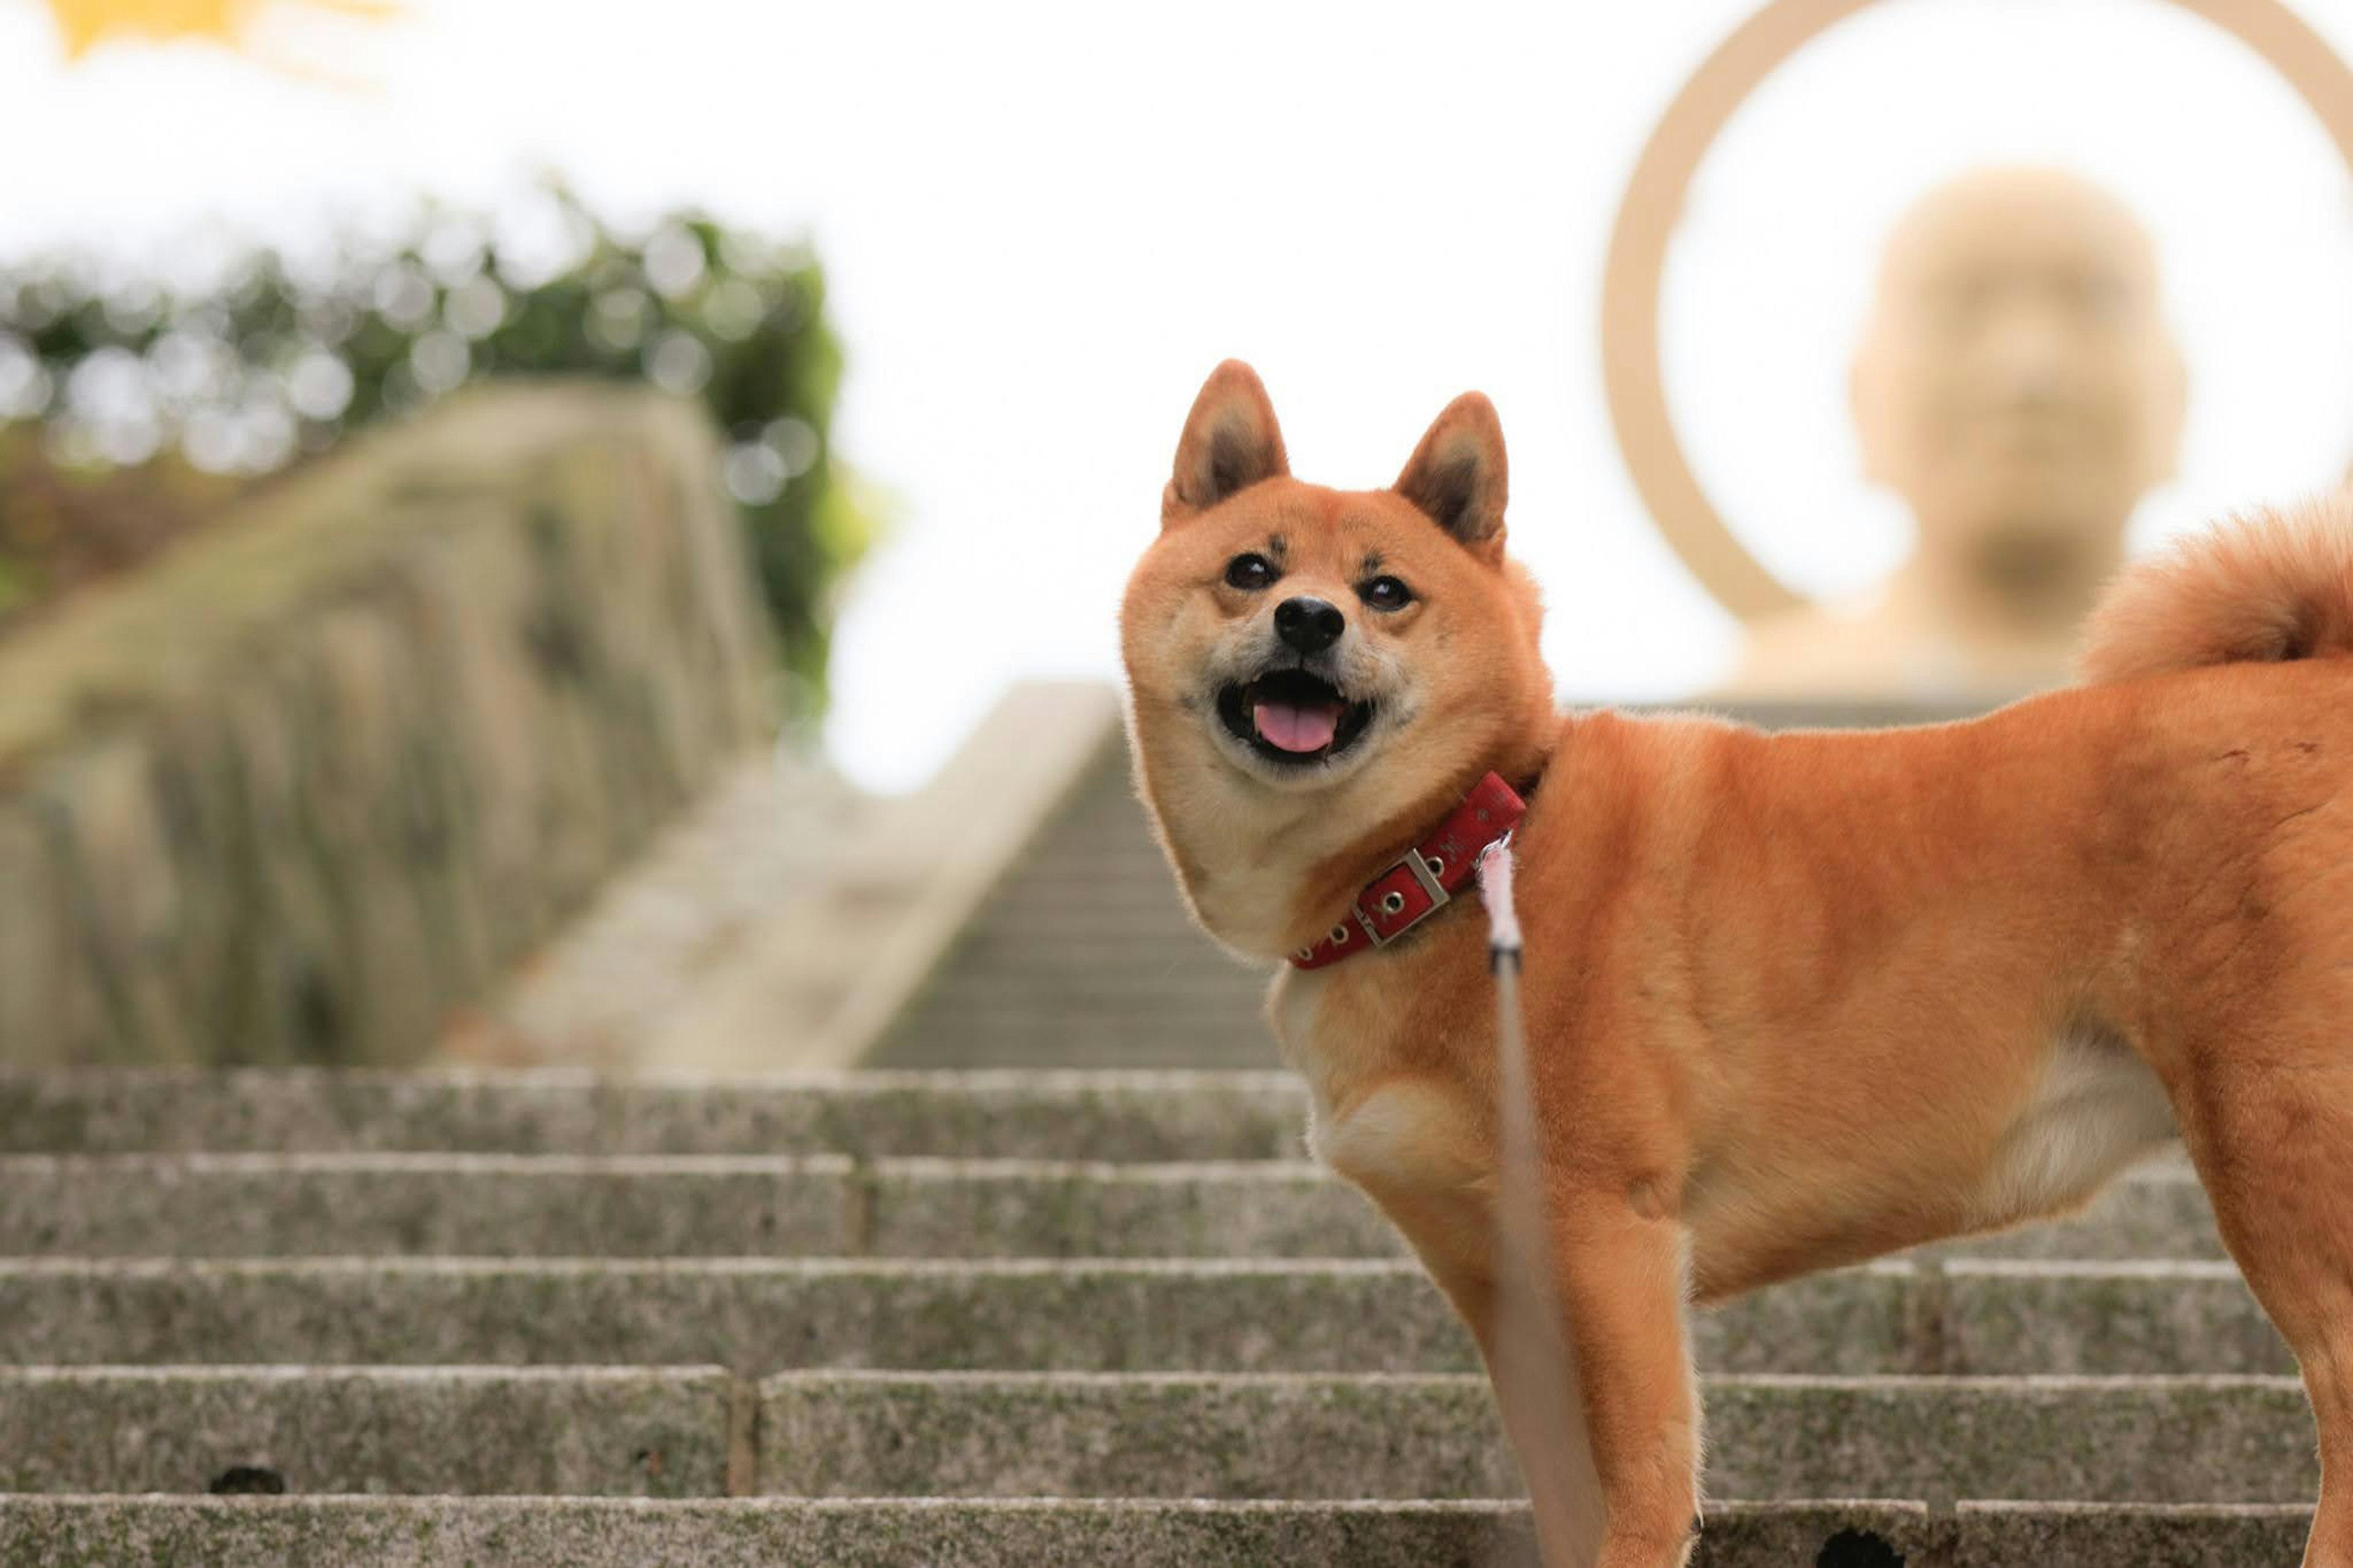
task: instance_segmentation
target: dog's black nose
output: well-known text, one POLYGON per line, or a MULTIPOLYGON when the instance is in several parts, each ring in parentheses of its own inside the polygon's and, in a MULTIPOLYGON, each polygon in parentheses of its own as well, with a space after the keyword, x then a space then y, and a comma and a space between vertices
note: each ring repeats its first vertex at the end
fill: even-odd
POLYGON ((1284 643, 1303 655, 1320 652, 1337 641, 1346 628, 1344 614, 1329 602, 1308 596, 1296 596, 1282 602, 1275 610, 1275 625, 1279 636, 1284 643))

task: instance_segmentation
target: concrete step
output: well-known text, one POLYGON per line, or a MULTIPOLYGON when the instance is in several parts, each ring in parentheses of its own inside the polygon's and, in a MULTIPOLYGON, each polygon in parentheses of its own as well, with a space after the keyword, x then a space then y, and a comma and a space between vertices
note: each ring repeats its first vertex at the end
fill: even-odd
MULTIPOLYGON (((427 1253, 462 1256, 1402 1257, 1403 1242, 1362 1196, 1308 1163, 1276 1161, 1158 1164, 905 1158, 859 1163, 843 1155, 596 1157, 491 1154, 359 1153, 317 1154, 196 1153, 0 1157, 0 1255, 237 1257, 427 1253)), ((2203 1192, 2188 1172, 2162 1168, 2123 1181, 2081 1218, 1943 1246, 1936 1256, 2095 1259, 2222 1258, 2203 1192)))
POLYGON ((2284 1375, 2296 1370, 2292 1357, 2232 1265, 2211 1262, 2074 1264, 2005 1258, 1947 1262, 1926 1289, 1943 1292, 1932 1313, 1938 1326, 1938 1371, 1982 1375, 2044 1373, 2152 1375, 2194 1372, 2284 1375))
MULTIPOLYGON (((827 1373, 782 1375, 762 1384, 762 1489, 796 1495, 1455 1499, 1518 1497, 1524 1489, 1479 1376, 1131 1376, 827 1373)), ((1764 1500, 1849 1494, 1868 1497, 2017 1497, 2055 1500, 2295 1502, 2310 1499, 2318 1482, 2314 1426, 2299 1381, 2292 1378, 2095 1379, 1711 1379, 1706 1396, 1707 1495, 1764 1500)))
MULTIPOLYGON (((720 1364, 754 1373, 808 1367, 1047 1371, 1470 1371, 1478 1364, 1468 1340, 1437 1291, 1408 1260, 992 1261, 448 1259, 105 1260, 46 1258, 0 1262, 0 1363, 720 1364)), ((1939 1265, 1887 1263, 1790 1282, 1698 1316, 1694 1335, 1703 1364, 1724 1373, 2284 1373, 2294 1370, 2286 1352, 2228 1264, 2085 1265, 1959 1259, 1939 1265)))
MULTIPOLYGON (((1347 1563, 1353 1568, 1534 1568, 1525 1508, 1493 1503, 871 1500, 851 1501, 367 1498, 0 1497, 0 1561, 67 1568, 117 1568, 129 1561, 262 1568, 289 1563, 368 1563, 372 1568, 438 1568, 451 1563, 495 1563, 521 1568, 637 1568, 648 1563, 692 1563, 699 1568, 902 1568, 909 1563, 955 1563, 959 1568, 1261 1568, 1269 1563, 1347 1563)), ((1907 1562, 1916 1568, 2237 1568, 2295 1562, 2310 1518, 2308 1507, 2176 1507, 1964 1503, 1950 1516, 1899 1503, 1723 1504, 1708 1510, 1693 1568, 1884 1568, 1907 1562)))
MULTIPOLYGON (((1151 1375, 817 1373, 775 1376, 759 1386, 757 1428, 717 1368, 13 1368, 0 1373, 0 1492, 195 1492, 235 1488, 325 1493, 718 1496, 754 1483, 766 1493, 819 1497, 912 1496, 1512 1499, 1523 1489, 1477 1375, 1151 1375)), ((1708 1380, 1708 1494, 1743 1498, 2017 1496, 2062 1501, 2307 1500, 2317 1481, 2312 1419, 2295 1379, 1734 1378, 1708 1380)))
POLYGON ((598 1154, 853 1154, 1138 1161, 1302 1158, 1305 1089, 1289 1072, 866 1072, 844 1075, 677 1080, 607 1079, 569 1071, 431 1073, 323 1070, 126 1071, 0 1074, 0 1153, 324 1152, 368 1151, 598 1154))
POLYGON ((308 1492, 718 1496, 728 1491, 733 1380, 719 1368, 0 1368, 0 1490, 14 1492, 188 1492, 262 1487, 308 1492))
MULTIPOLYGON (((1286 1073, 976 1073, 652 1082, 561 1074, 138 1073, 0 1078, 1 1318, 0 1464, 0 1561, 984 1563, 1500 1562, 1527 1551, 1515 1480, 1466 1335, 1369 1206, 1302 1160, 1303 1091, 1286 1073), (596 1498, 88 1498, 69 1490, 195 1489, 236 1478, 308 1492, 570 1493, 596 1498), (1008 1492, 1223 1497, 1227 1501, 1004 1503, 1008 1492), (754 1485, 864 1499, 679 1501, 754 1485)), ((1710 1385, 1711 1490, 1758 1499, 1880 1494, 1938 1506, 1745 1505, 1715 1512, 1700 1563, 1892 1563, 1874 1541, 1920 1567, 2293 1561, 2315 1480, 2311 1424, 2288 1356, 2221 1253, 2200 1191, 2178 1163, 2138 1173, 2075 1221, 1963 1242, 1760 1293, 1697 1321, 1710 1385), (2126 1508, 1949 1506, 1972 1496, 2085 1500, 2126 1508), (2142 1506, 2186 1496, 2264 1506, 2186 1510, 2142 1506)))
POLYGON ((630 1157, 396 1154, 209 1154, 0 1157, 0 1254, 217 1257, 430 1254, 486 1256, 1289 1257, 1395 1258, 1405 1249, 1365 1199, 1310 1163, 1278 1161, 1173 1164, 897 1159, 861 1163, 841 1155, 630 1157))

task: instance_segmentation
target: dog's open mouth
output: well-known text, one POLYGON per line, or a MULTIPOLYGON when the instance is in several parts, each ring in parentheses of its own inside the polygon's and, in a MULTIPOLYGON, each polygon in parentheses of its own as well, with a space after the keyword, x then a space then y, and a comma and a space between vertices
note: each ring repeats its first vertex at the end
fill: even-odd
POLYGON ((1303 669, 1271 671, 1250 681, 1228 684, 1218 696, 1219 715, 1229 731, 1268 760, 1289 764, 1317 763, 1337 756, 1362 736, 1375 710, 1371 702, 1352 702, 1337 687, 1303 669))

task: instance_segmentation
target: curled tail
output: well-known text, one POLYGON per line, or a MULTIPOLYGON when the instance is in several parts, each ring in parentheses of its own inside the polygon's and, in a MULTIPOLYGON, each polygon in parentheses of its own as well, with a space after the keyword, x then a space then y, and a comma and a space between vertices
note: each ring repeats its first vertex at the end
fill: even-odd
POLYGON ((2081 678, 2089 684, 2129 680, 2229 662, 2273 662, 2353 654, 2353 487, 2320 500, 2241 516, 2179 542, 2166 552, 2128 568, 2107 590, 2089 620, 2078 665, 2081 678))

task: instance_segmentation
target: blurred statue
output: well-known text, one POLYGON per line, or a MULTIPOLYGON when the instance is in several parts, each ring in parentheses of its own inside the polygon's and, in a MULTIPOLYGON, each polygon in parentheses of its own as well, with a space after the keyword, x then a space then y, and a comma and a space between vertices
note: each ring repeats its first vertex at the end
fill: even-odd
POLYGON ((1917 551, 1868 602, 1844 610, 1810 605, 1757 623, 1727 694, 1747 697, 1828 696, 1889 699, 2008 695, 2064 679, 2079 620, 2103 580, 2120 563, 2124 530, 2141 495, 2173 474, 2185 403, 2185 370, 2162 321, 2155 247, 2132 214, 2111 195, 2069 174, 2002 168, 1967 174, 1929 194, 1897 224, 1883 258, 1874 313, 1852 366, 1851 390, 1869 479, 1897 492, 1917 521, 1917 551))

